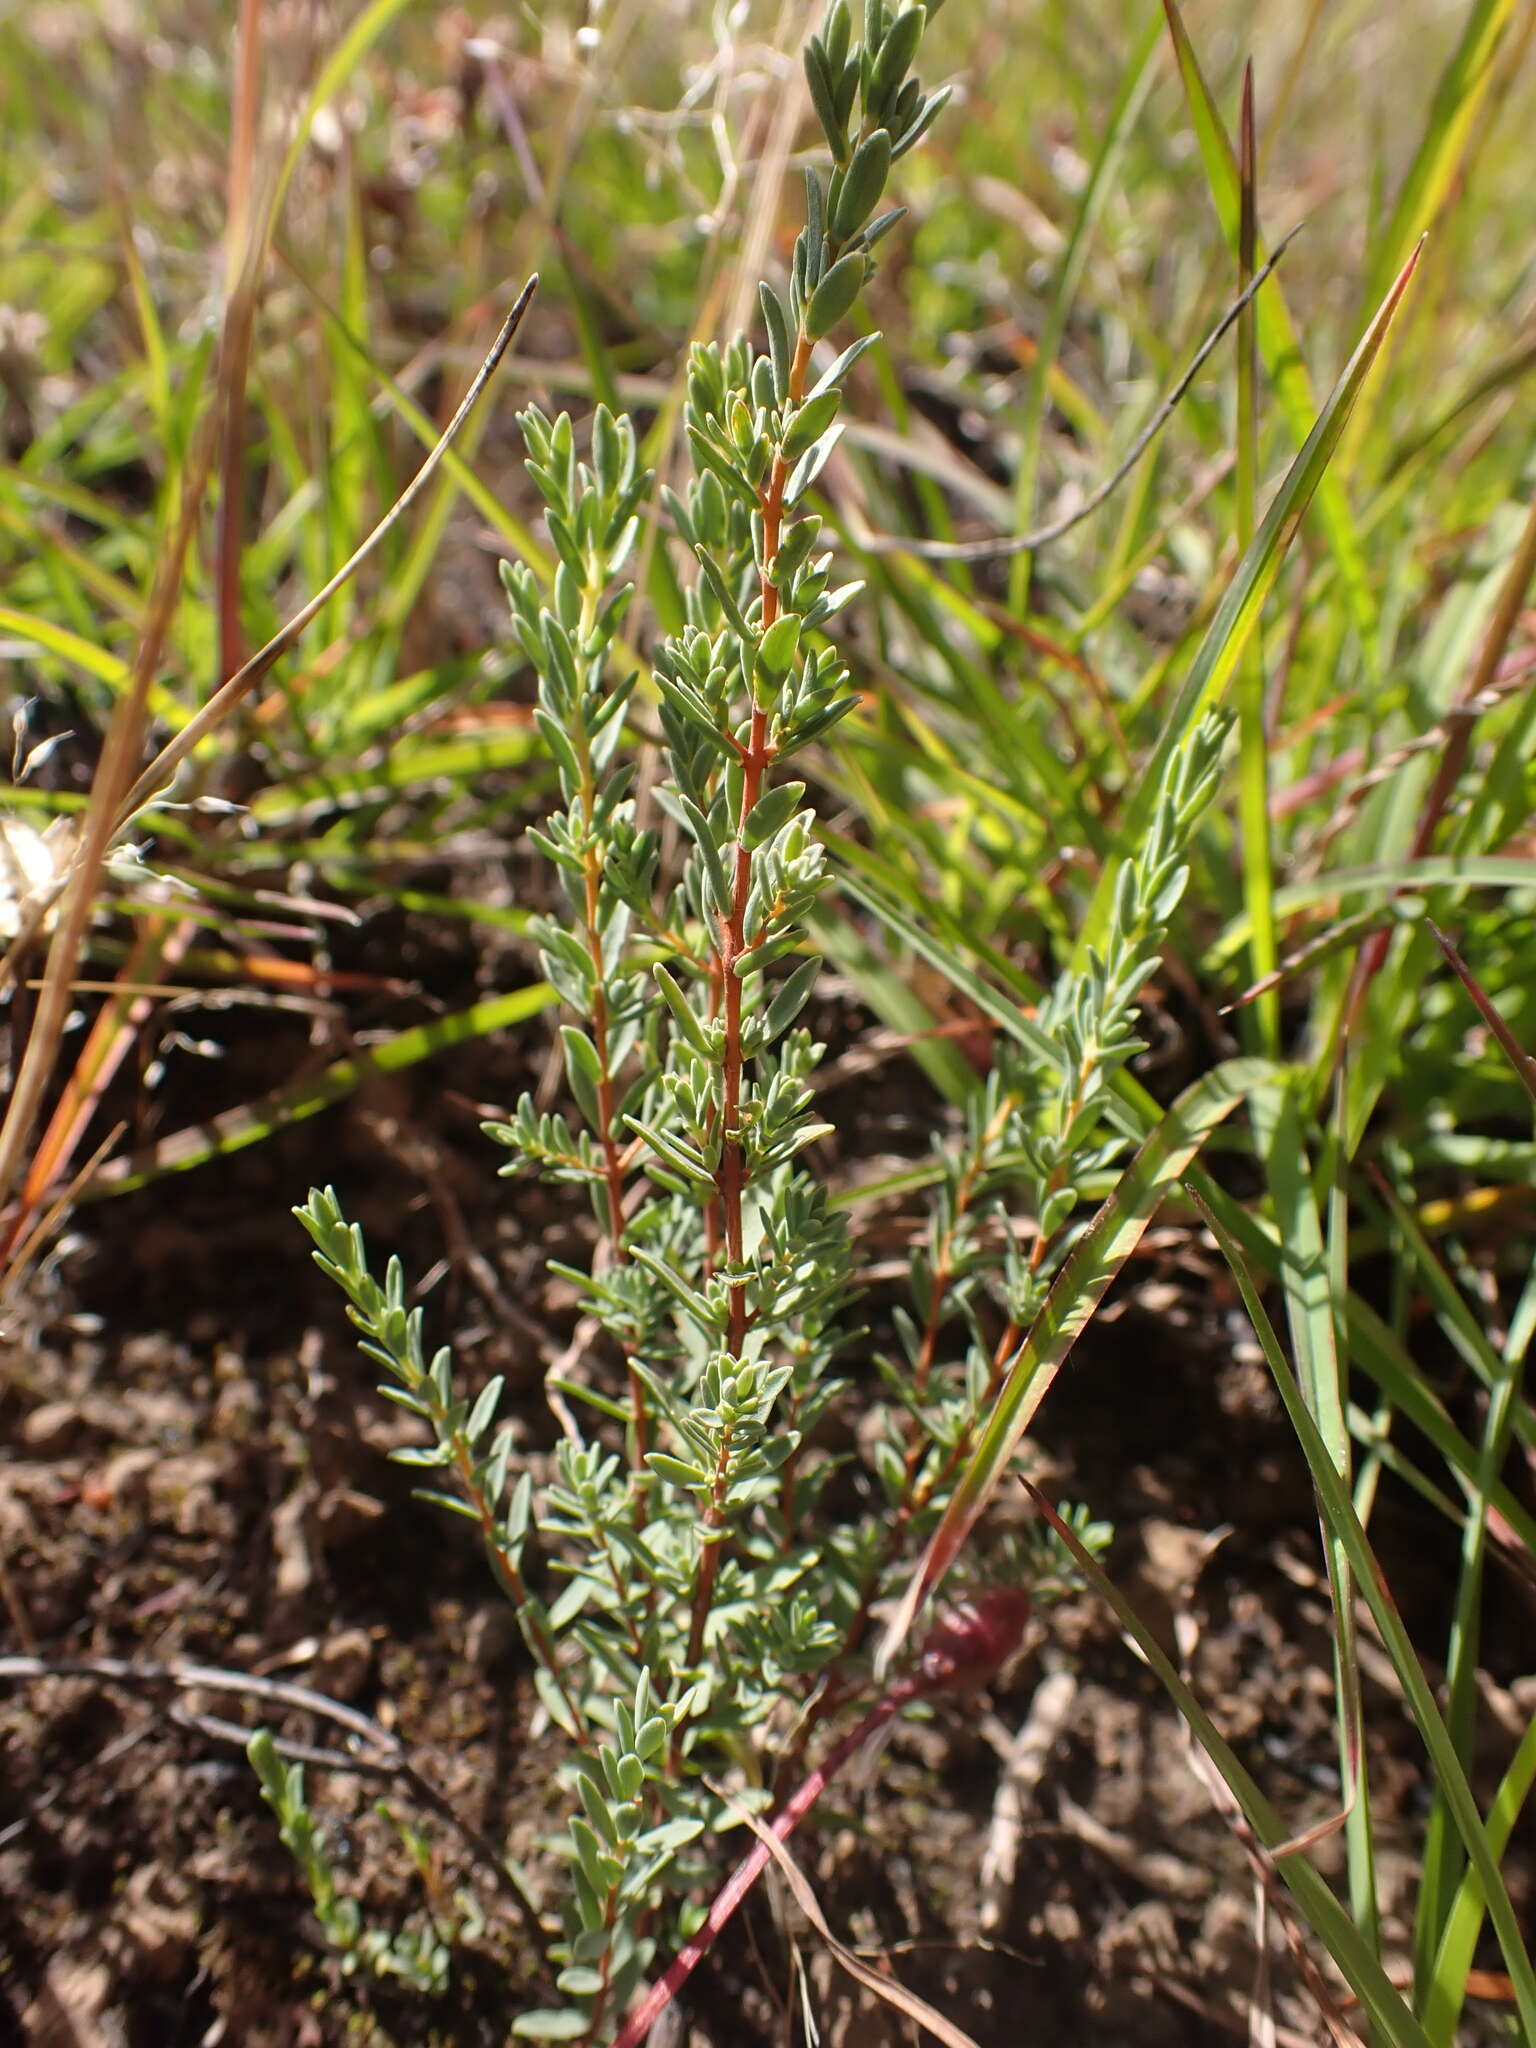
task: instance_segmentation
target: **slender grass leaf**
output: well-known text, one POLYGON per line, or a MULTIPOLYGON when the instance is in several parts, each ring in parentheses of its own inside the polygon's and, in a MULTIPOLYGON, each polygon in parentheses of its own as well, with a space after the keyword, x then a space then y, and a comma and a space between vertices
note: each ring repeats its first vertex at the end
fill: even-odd
MULTIPOLYGON (((1285 1845, 1290 1833, 1152 1634, 1075 1532, 1033 1485, 1025 1481, 1026 1490, 1089 1584, 1112 1609, 1123 1630, 1162 1685, 1214 1766, 1261 1844, 1272 1851, 1285 1845)), ((1432 2048, 1427 2035, 1320 1874, 1302 1854, 1272 1858, 1270 1866, 1284 1883, 1391 2048, 1432 2048)))
MULTIPOLYGON (((1122 824, 1122 844, 1134 849, 1143 839, 1172 751, 1187 742, 1204 713, 1218 703, 1234 673, 1263 605, 1327 466, 1344 425, 1390 327, 1418 259, 1415 250, 1363 336, 1280 487, 1251 546, 1245 552, 1197 652, 1189 674, 1166 718, 1163 737, 1142 777, 1122 824)), ((1084 968, 1090 946, 1104 947, 1120 865, 1111 863, 1103 874, 1083 928, 1075 965, 1084 968)))
POLYGON ((537 983, 485 1001, 464 1011, 404 1031, 356 1058, 339 1060, 321 1071, 103 1165, 80 1189, 80 1199, 94 1199, 129 1192, 175 1172, 186 1171, 256 1143, 354 1093, 372 1074, 401 1071, 461 1044, 525 1022, 557 1000, 547 983, 537 983))
POLYGON ((1293 1377, 1239 1247, 1210 1210, 1201 1209, 1232 1271, 1271 1368, 1271 1374, 1301 1446, 1328 1528, 1344 1543, 1360 1589, 1375 1622, 1429 1756, 1439 1793, 1445 1800, 1470 1863, 1485 1894, 1487 1908, 1512 1985, 1523 2031, 1536 2040, 1536 1976, 1521 1928, 1454 1743, 1438 1709, 1423 1669, 1356 1512, 1348 1489, 1293 1377))
MULTIPOLYGON (((1163 2, 1207 180, 1224 231, 1236 254, 1241 247, 1242 223, 1241 177, 1237 158, 1174 0, 1163 2)), ((1278 280, 1270 279, 1255 306, 1257 340, 1268 378, 1294 437, 1304 443, 1316 407, 1299 338, 1278 280)), ((1342 486, 1334 477, 1321 477, 1318 493, 1318 516, 1337 565, 1354 625, 1369 659, 1376 641, 1377 617, 1360 543, 1342 486)), ((1253 253, 1257 261, 1264 260, 1264 246, 1256 240, 1253 253)))

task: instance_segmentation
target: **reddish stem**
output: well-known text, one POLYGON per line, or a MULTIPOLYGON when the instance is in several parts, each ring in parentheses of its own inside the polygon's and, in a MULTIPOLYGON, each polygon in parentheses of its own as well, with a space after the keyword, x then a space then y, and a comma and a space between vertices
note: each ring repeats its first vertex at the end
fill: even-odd
MULTIPOLYGON (((741 1037, 742 981, 736 970, 745 949, 744 923, 751 882, 751 859, 745 839, 746 822, 757 803, 774 754, 768 743, 768 714, 754 705, 747 748, 741 758, 742 788, 729 913, 721 918, 717 950, 725 1040, 722 1070, 722 1146, 717 1188, 727 1264, 738 1266, 743 1258, 742 1205, 746 1176, 740 1136, 740 1111, 744 1061, 741 1037)), ((776 454, 760 499, 764 535, 761 593, 761 631, 766 633, 780 615, 780 593, 771 576, 780 544, 789 467, 781 451, 776 454)), ((744 1282, 732 1281, 727 1346, 733 1356, 740 1358, 748 1325, 744 1282)), ((788 403, 799 404, 811 358, 812 341, 800 331, 790 372, 788 403)))
MULTIPOLYGON (((1017 1587, 996 1587, 974 1599, 959 1602, 936 1623, 925 1642, 918 1670, 900 1680, 804 1779, 768 1824, 768 1832, 777 1843, 784 1844, 848 1760, 906 1705, 919 1697, 972 1691, 986 1682, 1019 1647, 1030 1612, 1029 1596, 1017 1587)), ((772 1858, 767 1842, 757 1840, 712 1903, 705 1921, 624 2024, 612 2048, 636 2048, 702 1960, 772 1858)))
MULTIPOLYGON (((759 1839, 753 1845, 711 1904, 706 1920, 627 2019, 612 2048, 639 2048, 655 2021, 693 1973, 771 1860, 771 1850, 759 1839)), ((882 1699, 803 1781, 768 1826, 776 1841, 785 1842, 851 1756, 923 1688, 919 1679, 909 1678, 882 1699)))
POLYGON ((253 211, 252 172, 259 105, 263 0, 241 0, 238 17, 232 127, 227 183, 228 236, 226 302, 221 336, 218 379, 223 415, 219 496, 216 513, 215 585, 221 683, 236 673, 244 662, 239 575, 242 548, 246 395, 260 268, 259 238, 264 237, 266 222, 258 222, 253 211))
MULTIPOLYGON (((737 748, 743 776, 733 867, 731 906, 719 920, 713 972, 724 1029, 721 1077, 721 1151, 713 1197, 706 1210, 707 1246, 712 1267, 723 1239, 724 1262, 734 1271, 730 1282, 726 1348, 734 1358, 741 1358, 749 1325, 744 1278, 736 1277, 744 1263, 743 1203, 747 1176, 741 1137, 741 1109, 745 1060, 742 1041, 743 984, 737 968, 747 948, 744 927, 751 882, 751 861, 745 835, 746 822, 757 803, 775 754, 769 743, 767 711, 754 704, 746 749, 737 748)), ((701 1552, 690 1621, 688 1661, 696 1664, 701 1653, 718 1568, 720 1542, 707 1539, 724 1526, 729 1433, 721 1446, 712 1494, 705 1515, 706 1540, 701 1552)), ((760 499, 764 530, 760 628, 765 633, 780 615, 780 595, 771 577, 781 538, 789 466, 781 453, 776 454, 760 499)), ((813 346, 803 330, 798 337, 789 380, 789 403, 795 406, 802 397, 813 346)))

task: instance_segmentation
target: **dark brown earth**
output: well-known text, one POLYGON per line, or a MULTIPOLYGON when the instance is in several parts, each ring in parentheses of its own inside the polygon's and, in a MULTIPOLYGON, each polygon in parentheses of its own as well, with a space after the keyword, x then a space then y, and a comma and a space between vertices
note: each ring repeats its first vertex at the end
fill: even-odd
MULTIPOLYGON (((9 1653, 31 1652, 47 1667, 117 1658, 150 1672, 187 1661, 296 1683, 361 1710, 399 1735, 420 1775, 487 1840, 534 1857, 556 1750, 536 1729, 527 1657, 464 1526, 414 1502, 388 1451, 410 1439, 410 1419, 378 1398, 288 1206, 331 1179, 375 1247, 436 1278, 426 1299, 433 1339, 453 1335, 467 1383, 504 1371, 533 1456, 551 1437, 539 1376, 571 1335, 571 1304, 543 1261, 581 1248, 580 1221, 537 1185, 498 1181, 478 1116, 538 1081, 548 1039, 541 1024, 518 1040, 463 1050, 241 1154, 81 1212, 71 1239, 11 1318, 0 1399, 0 1512, 9 1653)), ((1019 1667, 989 1694, 904 1727, 797 1844, 834 1932, 991 2048, 1032 2040, 1169 2048, 1244 2040, 1255 1969, 1255 1892, 1244 1852, 1191 1763, 1178 1720, 1095 1600, 1083 1593, 1048 1611, 1019 1667)), ((408 1784, 386 1787, 394 1811, 431 1845, 424 1876, 373 1808, 379 1785, 333 1771, 311 1776, 343 1883, 385 1927, 471 1892, 485 1913, 439 1999, 340 1974, 232 1732, 272 1713, 242 1694, 26 1673, 10 1665, 0 1691, 0 2031, 44 2044, 500 2043, 532 1994, 529 1944, 475 1857, 408 1784)), ((1225 1734, 1299 1833, 1336 1804, 1329 1621, 1303 1470, 1227 1295, 1181 1224, 1150 1232, 1136 1275, 1087 1335, 1041 1417, 1041 1482, 1117 1523, 1113 1570, 1172 1648, 1180 1616, 1197 1686, 1225 1734)), ((802 1998, 833 2044, 913 2040, 911 2023, 849 1984, 779 1888, 762 1886, 691 1990, 683 2039, 707 2048, 796 2040, 802 1998)), ((1390 1945, 1401 1956, 1425 1786, 1418 1747, 1381 1658, 1369 1658, 1371 1754, 1390 1945)), ((1387 1487, 1374 1526, 1407 1617, 1424 1643, 1442 1642, 1454 1561, 1427 1515, 1387 1487)), ((1487 1653, 1490 1778, 1533 1710, 1531 1588, 1501 1575, 1487 1653)), ((889 1063, 835 1091, 840 1150, 911 1149, 932 1114, 917 1076, 889 1063)), ((1283 2042, 1325 2038, 1271 1914, 1268 1943, 1283 2042)), ((233 1046, 214 1087, 237 1101, 292 1052, 271 1035, 233 1046)), ((334 1743, 335 1728, 291 1710, 272 1722, 290 1740, 334 1743)), ((1536 1861, 1528 1840, 1511 1861, 1511 1887, 1529 1911, 1536 1861)), ((1467 2041, 1501 2039, 1496 1999, 1468 2020, 1467 2041)), ((222 1106, 188 1093, 180 1117, 222 1106)), ((893 1252, 916 1218, 889 1218, 893 1252)))

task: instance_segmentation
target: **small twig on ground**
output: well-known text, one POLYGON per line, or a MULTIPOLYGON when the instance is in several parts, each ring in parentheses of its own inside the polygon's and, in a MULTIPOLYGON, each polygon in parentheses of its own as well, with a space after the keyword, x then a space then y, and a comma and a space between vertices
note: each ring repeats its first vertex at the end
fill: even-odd
MULTIPOLYGON (((535 1905, 491 1843, 415 1765, 399 1739, 369 1716, 308 1687, 293 1682, 195 1664, 151 1664, 112 1658, 49 1658, 27 1655, 0 1657, 0 1681, 29 1683, 41 1680, 77 1678, 141 1693, 212 1691, 253 1699, 268 1707, 308 1713, 336 1725, 365 1747, 362 1754, 274 1739, 279 1754, 317 1768, 391 1779, 405 1786, 420 1803, 439 1817, 459 1838, 477 1864, 485 1868, 543 1954, 548 1942, 535 1905)), ((253 1731, 247 1726, 177 1707, 170 1714, 179 1726, 243 1749, 253 1731)), ((111 1749, 98 1762, 110 1760, 111 1749)))
POLYGON ((1004 1766, 994 1799, 980 1873, 981 1902, 979 1923, 984 1931, 994 1931, 1004 1924, 1012 1894, 1027 1813, 1051 1755, 1070 1718, 1079 1691, 1076 1677, 1069 1669, 1047 1673, 1036 1688, 1026 1718, 1002 1749, 1004 1766))

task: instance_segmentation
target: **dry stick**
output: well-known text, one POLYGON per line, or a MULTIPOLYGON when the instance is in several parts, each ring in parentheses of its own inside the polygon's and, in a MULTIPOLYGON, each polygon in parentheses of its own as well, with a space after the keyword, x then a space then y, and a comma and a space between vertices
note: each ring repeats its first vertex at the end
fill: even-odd
MULTIPOLYGON (((150 683, 169 629, 213 457, 217 408, 204 413, 181 477, 181 502, 171 536, 157 564, 142 636, 128 683, 114 710, 94 778, 84 829, 65 884, 58 922, 49 951, 43 987, 0 1131, 0 1202, 8 1198, 18 1181, 46 1084, 51 1076, 73 995, 72 979, 94 908, 94 890, 111 843, 122 827, 118 796, 130 776, 142 739, 150 683)), ((17 948, 13 946, 4 963, 9 968, 17 948)))
MULTIPOLYGON (((543 1953, 547 1941, 535 1907, 492 1844, 413 1763, 399 1739, 367 1715, 310 1688, 291 1682, 192 1664, 162 1665, 109 1658, 49 1660, 40 1656, 0 1656, 0 1679, 27 1682, 52 1678, 79 1678, 151 1694, 167 1689, 218 1691, 251 1698, 265 1705, 309 1713, 336 1724, 373 1752, 361 1756, 278 1740, 279 1752, 326 1769, 392 1777, 405 1785, 418 1800, 452 1828, 479 1863, 485 1866, 543 1953)), ((253 1731, 215 1717, 175 1710, 182 1724, 243 1747, 253 1731)))
POLYGON ((1196 352, 1185 371, 1138 436, 1120 464, 1073 511, 1024 535, 971 542, 917 541, 893 535, 856 537, 860 549, 874 554, 903 553, 927 560, 985 561, 1032 551, 1059 539, 1098 510, 1126 478, 1177 409, 1204 364, 1265 283, 1306 223, 1300 221, 1277 245, 1267 262, 1230 306, 1196 352))
POLYGON ((540 281, 536 272, 525 284, 456 412, 415 475, 365 540, 327 582, 277 633, 230 678, 143 771, 121 804, 113 828, 120 831, 167 784, 184 759, 294 645, 312 621, 369 558, 416 501, 467 420, 510 345, 540 281))
POLYGON ((228 278, 220 338, 218 385, 223 396, 214 572, 215 598, 221 677, 232 675, 242 660, 240 564, 243 535, 243 498, 248 376, 259 289, 277 191, 275 164, 265 182, 269 189, 260 199, 252 188, 261 74, 263 0, 239 0, 232 121, 227 180, 227 214, 229 226, 228 278))

